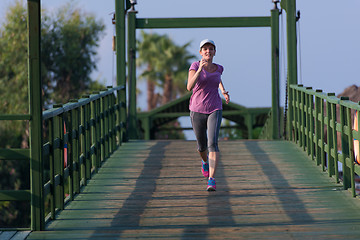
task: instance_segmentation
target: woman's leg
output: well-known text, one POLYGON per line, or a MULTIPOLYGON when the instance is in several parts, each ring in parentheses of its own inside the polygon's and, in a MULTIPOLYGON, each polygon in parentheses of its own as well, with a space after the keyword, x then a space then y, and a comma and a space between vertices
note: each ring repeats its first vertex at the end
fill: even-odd
POLYGON ((207 137, 206 133, 207 123, 207 115, 205 114, 198 113, 194 112, 190 112, 191 121, 195 135, 197 140, 198 150, 200 156, 204 162, 207 162, 207 137))
POLYGON ((201 152, 199 151, 200 156, 204 162, 207 162, 208 160, 208 153, 206 149, 205 151, 201 152))
POLYGON ((209 161, 209 176, 210 178, 214 178, 216 171, 217 165, 219 158, 219 154, 218 141, 219 133, 222 117, 222 112, 221 110, 217 110, 209 115, 207 126, 208 126, 208 141, 209 161))

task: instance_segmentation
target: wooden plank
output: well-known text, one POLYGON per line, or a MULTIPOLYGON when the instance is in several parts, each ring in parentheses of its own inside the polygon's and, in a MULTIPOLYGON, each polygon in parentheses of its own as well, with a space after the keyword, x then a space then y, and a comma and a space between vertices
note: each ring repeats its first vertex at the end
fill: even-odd
POLYGON ((46 232, 32 232, 27 239, 58 239, 59 237, 73 239, 119 239, 128 238, 181 239, 185 238, 220 239, 228 238, 237 239, 357 239, 360 234, 360 203, 325 173, 296 146, 290 142, 274 141, 226 141, 220 142, 221 157, 216 174, 217 192, 205 192, 207 181, 201 175, 199 158, 194 141, 135 141, 124 144, 105 162, 99 171, 79 195, 60 214, 57 219, 49 224, 46 232))
POLYGON ((1 232, 0 233, 0 239, 3 240, 10 240, 16 233, 16 231, 3 231, 1 232))
POLYGON ((32 231, 19 231, 10 239, 13 240, 23 240, 27 239, 27 238, 31 232, 32 231))

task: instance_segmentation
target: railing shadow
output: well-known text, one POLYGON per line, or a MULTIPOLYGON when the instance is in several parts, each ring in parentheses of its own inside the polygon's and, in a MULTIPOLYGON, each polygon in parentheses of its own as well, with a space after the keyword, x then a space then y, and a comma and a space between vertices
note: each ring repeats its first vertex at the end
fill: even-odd
POLYGON ((259 146, 259 142, 255 141, 247 141, 243 143, 261 167, 263 172, 267 177, 271 183, 272 187, 276 193, 282 207, 286 214, 292 221, 294 223, 304 222, 308 223, 315 222, 311 215, 309 215, 304 204, 297 194, 292 188, 286 179, 281 172, 277 167, 272 161, 263 149, 259 146), (294 211, 294 205, 296 205, 296 211, 294 211), (285 196, 284 191, 287 191, 285 196))
MULTIPOLYGON (((152 198, 154 192, 155 192, 157 183, 156 182, 160 174, 162 167, 162 161, 165 155, 165 147, 171 143, 168 141, 160 141, 150 148, 149 156, 145 159, 144 166, 140 175, 137 179, 136 182, 135 188, 114 217, 111 223, 111 228, 115 228, 117 229, 115 234, 118 239, 120 239, 123 231, 129 229, 135 229, 139 227, 142 214, 143 214, 148 203, 152 198), (134 209, 134 200, 136 200, 136 206, 134 209), (155 154, 158 157, 154 157, 155 154)), ((98 228, 90 238, 94 238, 98 239, 98 234, 104 233, 104 230, 98 228)))
POLYGON ((216 226, 234 226, 236 223, 233 217, 233 213, 230 201, 231 194, 230 193, 230 189, 227 182, 223 164, 223 162, 220 157, 217 169, 217 173, 216 173, 218 184, 221 183, 221 191, 220 189, 216 192, 209 192, 204 203, 207 207, 207 212, 208 224, 204 225, 192 225, 184 226, 184 230, 182 235, 182 239, 196 238, 201 239, 206 239, 210 237, 209 232, 210 229, 216 226))

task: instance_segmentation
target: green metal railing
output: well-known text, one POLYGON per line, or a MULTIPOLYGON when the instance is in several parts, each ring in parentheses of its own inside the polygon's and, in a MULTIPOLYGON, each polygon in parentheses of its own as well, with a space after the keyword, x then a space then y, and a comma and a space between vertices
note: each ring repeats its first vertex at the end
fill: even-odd
MULTIPOLYGON (((102 163, 123 141, 122 136, 126 135, 125 130, 125 124, 121 120, 120 113, 124 107, 120 100, 120 92, 124 89, 123 85, 115 88, 109 87, 106 90, 87 95, 78 100, 73 100, 66 104, 62 105, 56 105, 52 108, 43 112, 43 116, 44 135, 46 140, 42 148, 42 166, 49 166, 44 171, 48 177, 41 183, 35 183, 42 187, 40 196, 35 199, 41 203, 33 204, 42 206, 41 212, 48 215, 43 217, 44 223, 49 220, 55 219, 57 211, 64 209, 66 203, 74 199, 74 196, 80 192, 82 186, 86 185, 91 176, 98 171, 102 163), (47 202, 50 202, 49 206, 45 208, 47 202)), ((0 201, 31 201, 31 190, 0 190, 0 201)), ((0 149, 0 160, 30 160, 30 149, 0 149)), ((30 120, 28 116, 6 115, 0 117, 0 120, 30 120)))
POLYGON ((270 110, 268 114, 267 120, 266 121, 263 127, 259 136, 259 139, 273 139, 273 133, 272 135, 273 130, 272 125, 272 110, 270 110))
POLYGON ((355 175, 360 175, 360 166, 355 163, 354 150, 354 143, 353 139, 359 139, 360 135, 358 131, 353 130, 353 116, 355 111, 360 111, 360 103, 351 102, 348 97, 337 98, 334 93, 324 93, 320 90, 315 91, 311 88, 300 85, 290 85, 292 99, 289 108, 292 108, 290 119, 290 132, 289 139, 298 144, 317 164, 322 166, 323 171, 327 171, 329 176, 335 176, 336 182, 339 182, 339 174, 338 163, 342 163, 342 176, 344 189, 350 189, 353 196, 356 197, 355 182, 355 175))

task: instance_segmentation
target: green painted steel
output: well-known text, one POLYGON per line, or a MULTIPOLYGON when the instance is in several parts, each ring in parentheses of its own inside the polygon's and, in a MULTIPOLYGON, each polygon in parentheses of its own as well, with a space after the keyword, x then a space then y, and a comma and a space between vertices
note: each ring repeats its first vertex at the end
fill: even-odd
POLYGON ((128 92, 129 98, 128 121, 128 135, 130 139, 138 139, 138 128, 136 123, 137 119, 136 104, 136 25, 135 27, 136 19, 136 13, 138 12, 132 10, 128 12, 128 64, 129 94, 128 92))
POLYGON ((44 153, 44 160, 49 161, 50 169, 50 179, 44 186, 45 192, 44 197, 49 197, 51 205, 47 219, 52 220, 56 218, 56 214, 64 208, 65 203, 74 199, 74 196, 80 192, 81 187, 86 185, 96 171, 100 168, 102 164, 120 144, 119 139, 113 138, 113 142, 110 147, 109 141, 112 137, 120 134, 121 128, 115 121, 120 111, 117 99, 124 87, 115 87, 106 89, 97 93, 83 96, 83 98, 78 100, 74 100, 64 105, 54 105, 54 108, 47 110, 43 112, 43 118, 49 127, 46 134, 50 140, 43 145, 44 153), (65 143, 67 146, 65 152, 65 143))
POLYGON ((126 114, 127 110, 126 93, 126 49, 125 42, 126 44, 125 15, 125 5, 124 0, 115 0, 116 29, 116 60, 117 86, 125 86, 120 92, 120 96, 117 100, 117 104, 121 110, 118 112, 117 121, 117 125, 119 125, 121 129, 118 134, 119 142, 126 141, 127 137, 126 127, 127 123, 127 119, 126 114))
POLYGON ((1 190, 0 193, 0 200, 3 201, 30 201, 31 199, 31 191, 29 190, 1 190))
MULTIPOLYGON (((287 79, 288 85, 288 102, 291 102, 293 97, 292 93, 289 87, 292 84, 298 84, 297 77, 297 51, 296 28, 296 0, 285 0, 281 2, 285 8, 286 12, 286 16, 287 40, 287 58, 288 70, 287 74, 288 80, 287 79)), ((291 124, 293 115, 291 107, 288 111, 287 126, 287 131, 288 137, 292 140, 291 128, 291 124)))
POLYGON ((271 117, 272 125, 272 139, 279 139, 281 134, 280 133, 280 106, 279 99, 280 95, 279 82, 280 71, 279 73, 280 66, 279 61, 279 10, 275 4, 275 8, 271 12, 271 42, 272 48, 271 46, 272 69, 272 107, 271 111, 272 111, 271 117))
POLYGON ((0 160, 24 160, 29 161, 30 159, 30 150, 28 149, 0 149, 0 160))
MULTIPOLYGON (((136 18, 136 11, 133 10, 128 13, 128 63, 128 68, 130 83, 130 87, 135 89, 136 83, 135 60, 134 62, 135 53, 134 51, 135 47, 131 45, 135 43, 135 33, 136 29, 166 28, 188 28, 239 27, 271 27, 272 31, 271 39, 272 43, 271 57, 272 61, 272 95, 273 113, 272 129, 273 134, 272 139, 278 139, 280 136, 279 128, 280 124, 279 87, 279 11, 275 2, 275 7, 271 13, 271 17, 229 17, 207 18, 136 18)), ((136 125, 136 104, 132 103, 136 101, 136 92, 133 90, 129 90, 129 132, 134 136, 130 138, 137 138, 139 135, 136 125)), ((144 117, 144 114, 142 117, 142 126, 145 131, 144 138, 147 139, 151 139, 153 128, 154 117, 144 117)), ((250 139, 253 137, 252 134, 254 120, 252 114, 244 114, 245 123, 248 133, 250 139)), ((178 112, 169 113, 165 112, 157 115, 158 118, 173 118, 177 116, 183 116, 184 113, 178 112)))
POLYGON ((8 114, 6 115, 0 115, 0 121, 3 120, 31 120, 31 115, 29 114, 8 114))
POLYGON ((29 73, 28 76, 29 106, 31 118, 29 130, 30 154, 30 164, 31 208, 31 228, 35 230, 40 230, 44 229, 44 200, 42 184, 43 180, 43 163, 41 146, 42 144, 42 102, 41 79, 41 66, 40 39, 41 29, 40 25, 41 19, 40 15, 41 11, 40 0, 28 0, 27 4, 28 8, 28 68, 29 73))
POLYGON ((163 28, 210 28, 217 27, 221 28, 240 27, 271 27, 270 17, 216 17, 214 18, 140 18, 136 19, 136 29, 163 28))
MULTIPOLYGON (((47 182, 42 179, 37 184, 38 191, 42 192, 42 199, 36 198, 37 204, 43 208, 38 210, 43 214, 43 218, 38 221, 40 222, 30 226, 32 230, 43 230, 46 221, 55 219, 58 212, 62 210, 67 202, 73 200, 75 195, 79 193, 82 186, 86 185, 88 181, 102 164, 120 144, 120 138, 114 137, 120 135, 121 129, 120 124, 122 123, 117 119, 120 114, 119 97, 125 87, 116 87, 114 88, 109 88, 95 94, 88 95, 81 99, 77 100, 72 100, 68 103, 63 105, 59 104, 54 106, 54 108, 42 112, 42 119, 47 127, 43 133, 47 140, 44 144, 40 143, 40 150, 43 162, 48 164, 49 178, 47 182), (45 213, 44 201, 50 201, 49 207, 45 213), (100 132, 100 125, 104 126, 104 131, 100 132), (100 107, 100 103, 105 104, 103 108, 100 107), (102 149, 99 145, 103 145, 102 149)), ((0 201, 34 201, 33 198, 38 195, 31 190, 0 190, 0 201)), ((19 160, 28 161, 33 158, 30 149, 0 149, 0 160, 19 160)), ((32 222, 36 221, 38 216, 31 215, 32 222)), ((38 175, 45 174, 43 168, 38 175)), ((35 184, 33 178, 31 184, 35 184)))
POLYGON ((312 88, 301 85, 291 85, 290 88, 294 97, 289 107, 293 109, 293 120, 291 123, 292 134, 291 139, 299 145, 317 165, 321 165, 323 171, 327 170, 330 177, 335 176, 335 181, 339 183, 339 174, 338 163, 342 163, 342 181, 344 189, 349 189, 354 197, 356 196, 355 185, 355 174, 360 175, 360 165, 355 163, 354 148, 354 143, 353 139, 359 139, 360 134, 359 131, 353 129, 353 115, 355 111, 360 111, 360 107, 359 103, 351 102, 348 97, 336 98, 334 93, 326 94, 319 90, 314 91, 312 88))

